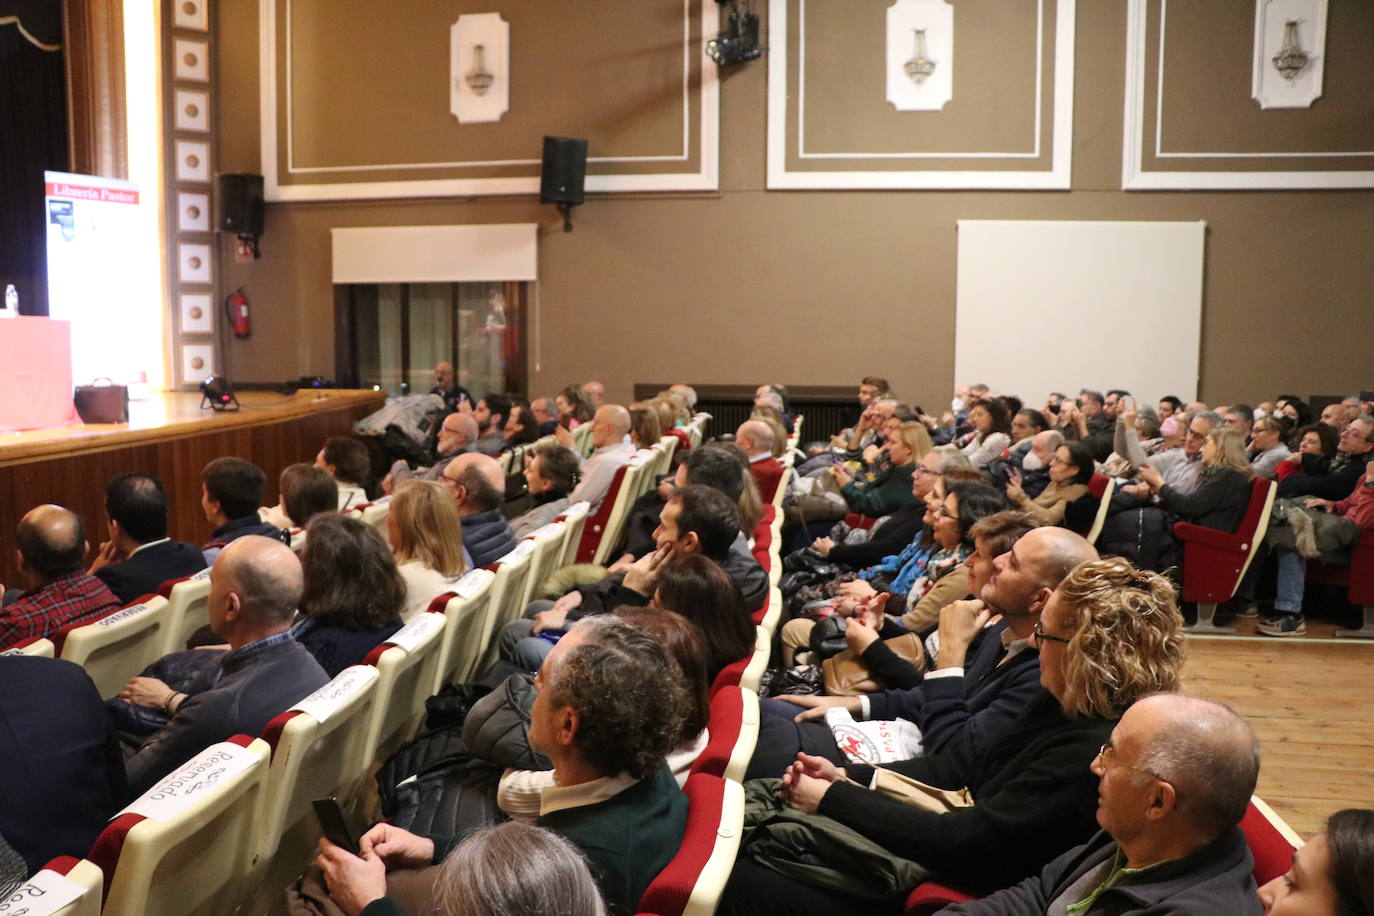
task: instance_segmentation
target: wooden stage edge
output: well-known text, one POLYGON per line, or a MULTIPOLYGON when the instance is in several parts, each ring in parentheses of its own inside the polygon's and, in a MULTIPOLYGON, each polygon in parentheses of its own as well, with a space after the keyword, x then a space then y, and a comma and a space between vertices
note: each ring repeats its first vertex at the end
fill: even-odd
POLYGON ((217 456, 237 456, 256 463, 268 476, 264 503, 275 504, 280 470, 295 462, 311 462, 327 437, 350 434, 354 422, 381 407, 385 394, 371 390, 307 389, 291 395, 263 392, 240 393, 241 410, 220 412, 200 408, 200 393, 162 392, 143 402, 131 402, 129 424, 97 424, 0 434, 0 584, 19 585, 13 538, 18 521, 29 508, 47 502, 65 506, 82 516, 92 551, 107 539, 103 488, 111 477, 129 470, 157 473, 167 488, 170 508, 169 533, 175 539, 200 544, 209 540, 212 530, 200 507, 202 467, 217 456))

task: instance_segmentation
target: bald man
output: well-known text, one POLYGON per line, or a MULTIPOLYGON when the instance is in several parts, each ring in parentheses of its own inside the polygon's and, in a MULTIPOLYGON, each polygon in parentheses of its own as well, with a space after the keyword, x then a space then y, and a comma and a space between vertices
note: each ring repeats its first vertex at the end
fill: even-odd
POLYGON ((120 694, 121 700, 162 690, 162 708, 173 714, 170 722, 149 738, 127 764, 130 793, 139 795, 181 764, 210 745, 239 733, 257 736, 272 719, 330 680, 318 662, 291 634, 290 627, 302 593, 303 579, 299 559, 282 542, 251 534, 226 545, 212 569, 208 608, 210 627, 230 648, 219 660, 221 675, 213 689, 188 697, 150 678, 135 678, 120 694))
POLYGON ((749 458, 751 471, 757 483, 762 501, 767 504, 772 501, 785 470, 783 464, 773 456, 774 434, 769 425, 757 420, 748 420, 740 425, 735 436, 735 442, 749 458))
MULTIPOLYGON (((12 593, 0 612, 0 651, 25 640, 50 636, 65 625, 91 622, 117 610, 121 603, 105 584, 84 570, 83 562, 88 546, 81 517, 60 506, 43 504, 23 515, 16 532, 17 555, 21 579, 27 591, 12 593)), ((5 594, 4 586, 0 586, 0 596, 5 594)))
POLYGON ((449 462, 454 457, 474 450, 473 446, 480 436, 480 426, 471 413, 451 413, 444 420, 439 429, 436 448, 438 459, 428 467, 418 467, 413 470, 403 458, 395 461, 383 482, 383 490, 387 493, 392 493, 397 485, 407 480, 417 479, 431 481, 438 480, 449 462))
POLYGON ((468 453, 456 457, 448 463, 439 479, 451 492, 462 523, 462 542, 470 567, 484 567, 499 559, 514 548, 516 541, 510 526, 500 511, 505 491, 505 476, 496 460, 487 455, 468 453))
POLYGON ((590 512, 595 513, 599 508, 619 468, 627 464, 635 449, 627 440, 631 425, 629 411, 621 405, 607 404, 598 408, 593 418, 591 440, 595 451, 582 463, 580 484, 569 494, 572 501, 585 500, 591 504, 590 512))
POLYGON ((1222 704, 1183 695, 1160 694, 1141 699, 1126 711, 1090 769, 1099 777, 1098 835, 1046 865, 1040 874, 979 901, 956 905, 940 912, 986 916, 1029 916, 1080 911, 1094 913, 1260 914, 1261 908, 1253 878, 1254 863, 1240 825, 1256 783, 1261 754, 1254 733, 1242 718, 1222 704))

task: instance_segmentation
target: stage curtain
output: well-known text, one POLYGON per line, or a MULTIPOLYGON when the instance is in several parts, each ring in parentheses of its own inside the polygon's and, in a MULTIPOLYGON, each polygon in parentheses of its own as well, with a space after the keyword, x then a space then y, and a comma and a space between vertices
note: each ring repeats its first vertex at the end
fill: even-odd
POLYGON ((43 171, 68 169, 68 134, 60 0, 0 0, 0 229, 0 293, 12 282, 20 293, 22 314, 47 315, 47 294, 43 171))

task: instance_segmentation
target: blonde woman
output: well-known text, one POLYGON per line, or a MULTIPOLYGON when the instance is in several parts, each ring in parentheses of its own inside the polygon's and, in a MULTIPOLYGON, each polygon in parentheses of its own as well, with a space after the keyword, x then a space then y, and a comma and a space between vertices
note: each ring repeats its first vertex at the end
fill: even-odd
POLYGON ((461 541, 461 523, 452 499, 444 487, 434 481, 408 481, 398 487, 387 516, 388 539, 406 587, 407 597, 402 617, 407 622, 426 609, 434 598, 446 591, 467 569, 461 541))
POLYGON ((630 405, 631 431, 631 439, 637 449, 649 449, 658 443, 662 435, 662 425, 658 411, 649 401, 644 402, 636 402, 630 405))
POLYGON ((924 425, 914 420, 900 424, 888 439, 887 449, 890 466, 869 480, 859 480, 847 465, 837 464, 831 470, 850 511, 876 518, 888 515, 914 503, 912 479, 917 465, 932 448, 931 441, 924 425))
POLYGON ((1159 472, 1148 464, 1141 466, 1140 477, 1159 497, 1160 507, 1182 520, 1206 527, 1228 532, 1234 531, 1243 519, 1250 497, 1254 472, 1248 460, 1242 435, 1235 430, 1222 426, 1212 430, 1203 446, 1201 459, 1203 468, 1196 487, 1189 492, 1181 492, 1164 482, 1159 472))
MULTIPOLYGON (((1124 559, 1114 558, 1078 564, 1051 595, 1030 640, 1039 651, 1040 681, 1044 689, 1006 730, 958 751, 885 764, 879 790, 899 791, 901 787, 885 770, 926 784, 960 790, 925 799, 940 805, 913 804, 872 788, 876 769, 866 765, 840 766, 802 752, 781 779, 782 803, 805 814, 821 813, 896 856, 919 865, 909 877, 915 881, 931 878, 977 889, 1005 888, 1037 873, 1048 862, 1097 832, 1098 779, 1089 769, 1119 718, 1132 703, 1153 693, 1178 691, 1185 648, 1173 584, 1163 576, 1140 572, 1124 559)), ((835 891, 805 884, 806 872, 785 878, 754 860, 749 847, 769 839, 768 829, 758 828, 741 851, 723 901, 723 911, 786 912, 790 901, 804 900, 806 912, 873 912, 872 901, 859 901, 835 891)), ((901 900, 910 889, 894 879, 888 887, 901 900)), ((800 859, 808 850, 793 849, 790 854, 800 859)))

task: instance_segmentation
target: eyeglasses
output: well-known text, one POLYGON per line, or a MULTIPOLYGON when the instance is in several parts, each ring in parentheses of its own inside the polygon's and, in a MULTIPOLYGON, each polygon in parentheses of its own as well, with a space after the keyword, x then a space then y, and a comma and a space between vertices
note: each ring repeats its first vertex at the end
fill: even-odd
POLYGON ((936 513, 936 518, 943 518, 952 520, 957 519, 957 514, 953 513, 945 505, 940 505, 936 513))
POLYGON ((1104 768, 1114 764, 1133 770, 1165 783, 1169 782, 1151 771, 1123 762, 1116 758, 1113 744, 1109 741, 1100 747, 1097 759, 1101 761, 1104 768))
POLYGON ((1067 645, 1071 642, 1071 638, 1066 638, 1048 633, 1044 630, 1042 621, 1037 621, 1033 628, 1032 634, 1037 641, 1049 641, 1056 642, 1067 645))

